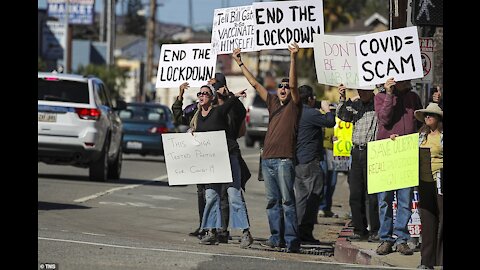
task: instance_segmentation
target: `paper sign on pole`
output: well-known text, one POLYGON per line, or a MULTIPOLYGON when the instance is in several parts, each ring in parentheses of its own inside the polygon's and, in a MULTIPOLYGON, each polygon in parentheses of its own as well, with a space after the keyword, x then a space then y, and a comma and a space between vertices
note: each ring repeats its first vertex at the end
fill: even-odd
POLYGON ((195 132, 193 137, 191 133, 170 133, 162 134, 162 141, 164 149, 164 154, 168 177, 169 185, 207 184, 210 183, 226 183, 233 182, 229 156, 227 146, 225 131, 202 132, 195 132))
POLYGON ((358 73, 357 58, 355 46, 355 36, 346 36, 326 35, 314 34, 314 53, 317 78, 318 82, 325 85, 338 86, 342 84, 351 89, 374 89, 374 85, 366 86, 359 86, 358 81, 358 73))
POLYGON ((352 145, 353 123, 344 121, 337 117, 335 117, 336 123, 334 130, 334 136, 338 139, 334 142, 333 151, 333 155, 338 156, 349 157, 350 155, 352 145))
POLYGON ((419 160, 418 133, 413 134, 396 137, 396 140, 386 139, 370 142, 367 147, 367 178, 368 194, 411 187, 419 185, 419 160))
POLYGON ((361 86, 385 83, 388 78, 393 77, 396 81, 400 81, 419 78, 423 77, 423 72, 417 28, 416 26, 369 34, 355 37, 356 48, 357 52, 357 62, 359 75, 359 85, 361 86))
POLYGON ((254 15, 253 10, 251 5, 247 6, 244 6, 216 9, 214 11, 211 42, 212 44, 212 54, 231 54, 235 48, 240 48, 244 52, 254 51, 255 49, 254 15))
POLYGON ((324 29, 323 6, 323 1, 308 0, 303 1, 296 1, 254 2, 253 5, 255 21, 255 26, 256 50, 275 49, 287 49, 290 43, 295 42, 302 48, 313 48, 313 34, 324 34, 324 29))
POLYGON ((190 86, 199 87, 207 83, 209 79, 214 77, 216 64, 216 55, 211 54, 211 43, 189 43, 185 44, 162 44, 158 67, 156 83, 156 88, 162 88, 177 87, 184 82, 188 82, 190 86))

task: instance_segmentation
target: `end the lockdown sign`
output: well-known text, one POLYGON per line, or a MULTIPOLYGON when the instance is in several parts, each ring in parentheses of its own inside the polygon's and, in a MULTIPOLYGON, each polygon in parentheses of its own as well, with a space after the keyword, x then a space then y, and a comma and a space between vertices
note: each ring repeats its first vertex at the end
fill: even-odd
POLYGON ((367 151, 367 180, 368 194, 405 188, 409 187, 418 186, 419 182, 419 150, 418 143, 419 137, 418 133, 398 137, 394 140, 386 139, 370 142, 368 142, 367 151))
POLYGON ((187 43, 185 44, 166 44, 162 45, 158 67, 156 83, 156 88, 162 88, 177 87, 184 82, 188 82, 190 86, 199 87, 207 83, 210 78, 214 77, 216 64, 216 55, 212 54, 211 43, 187 43))
POLYGON ((256 50, 275 49, 286 49, 290 43, 295 42, 302 48, 313 48, 313 34, 324 34, 323 2, 314 0, 306 0, 304 1, 286 1, 264 2, 254 2, 252 5, 254 10, 255 26, 254 25, 255 33, 256 50))

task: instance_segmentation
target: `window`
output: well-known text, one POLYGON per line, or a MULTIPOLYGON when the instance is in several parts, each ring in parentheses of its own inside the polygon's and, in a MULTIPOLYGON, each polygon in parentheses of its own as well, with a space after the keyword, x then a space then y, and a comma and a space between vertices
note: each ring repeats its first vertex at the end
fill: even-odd
POLYGON ((38 100, 53 101, 57 101, 77 103, 89 103, 89 95, 88 86, 87 82, 83 82, 62 80, 49 80, 49 81, 39 78, 38 81, 38 100))

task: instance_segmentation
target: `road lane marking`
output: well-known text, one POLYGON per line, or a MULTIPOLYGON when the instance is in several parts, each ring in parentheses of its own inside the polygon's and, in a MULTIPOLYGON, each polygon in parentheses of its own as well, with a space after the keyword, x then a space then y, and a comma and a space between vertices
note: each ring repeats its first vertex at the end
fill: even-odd
POLYGON ((78 241, 75 240, 61 239, 54 238, 38 237, 39 241, 40 240, 63 242, 81 244, 91 245, 96 246, 100 246, 116 248, 120 248, 137 250, 141 250, 158 251, 162 252, 181 253, 199 255, 217 256, 226 257, 233 257, 244 258, 257 259, 268 260, 273 261, 277 259, 271 258, 255 256, 238 255, 226 254, 213 253, 199 252, 180 250, 165 249, 159 248, 150 248, 138 247, 119 245, 110 244, 94 242, 78 241))
POLYGON ((110 202, 100 201, 99 204, 109 205, 122 206, 127 206, 142 207, 146 207, 154 209, 172 210, 176 210, 174 208, 166 207, 154 206, 154 205, 141 202, 128 202, 124 203, 116 202, 110 202))
POLYGON ((150 182, 155 181, 161 181, 168 178, 168 175, 163 175, 150 180, 146 180, 143 182, 139 184, 123 186, 124 187, 118 187, 114 188, 101 192, 88 196, 73 200, 75 201, 73 202, 79 203, 83 203, 89 200, 95 199, 101 196, 115 192, 120 190, 131 189, 135 188, 150 182))
POLYGON ((152 199, 159 200, 164 200, 168 201, 173 200, 186 200, 182 198, 175 197, 164 195, 143 195, 149 197, 152 199))
POLYGON ((107 236, 104 234, 100 234, 85 232, 81 232, 81 234, 89 235, 96 236, 107 236))

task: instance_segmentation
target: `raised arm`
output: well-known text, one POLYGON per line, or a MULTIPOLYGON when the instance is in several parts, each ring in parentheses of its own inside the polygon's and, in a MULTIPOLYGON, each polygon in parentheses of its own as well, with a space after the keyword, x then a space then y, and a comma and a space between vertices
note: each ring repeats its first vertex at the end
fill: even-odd
POLYGON ((353 111, 347 108, 352 102, 350 101, 348 105, 346 99, 346 87, 342 84, 340 84, 338 88, 339 94, 339 103, 336 110, 336 116, 342 120, 346 122, 352 122, 353 120, 353 111))
POLYGON ((172 105, 172 110, 174 117, 174 122, 176 125, 185 124, 187 121, 187 119, 183 119, 183 113, 182 109, 183 105, 183 96, 185 91, 189 86, 188 82, 185 82, 179 86, 179 94, 176 98, 175 102, 172 105))
POLYGON ((375 110, 377 114, 379 123, 382 125, 388 125, 391 123, 393 115, 393 88, 392 86, 396 84, 393 78, 389 78, 384 85, 386 91, 385 95, 375 95, 374 102, 375 110))
POLYGON ((260 84, 246 67, 243 62, 242 63, 240 52, 242 51, 238 48, 235 48, 232 54, 232 57, 239 66, 241 69, 245 77, 252 86, 257 92, 264 101, 266 102, 268 94, 268 91, 260 84))
POLYGON ((297 85, 296 64, 296 56, 299 50, 299 47, 297 43, 293 43, 293 44, 288 46, 288 50, 290 51, 290 62, 289 79, 289 83, 291 91, 292 99, 295 104, 299 104, 301 101, 299 94, 299 91, 297 85))

